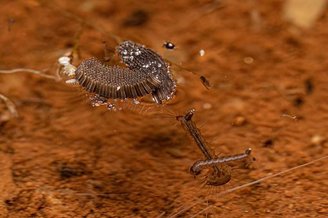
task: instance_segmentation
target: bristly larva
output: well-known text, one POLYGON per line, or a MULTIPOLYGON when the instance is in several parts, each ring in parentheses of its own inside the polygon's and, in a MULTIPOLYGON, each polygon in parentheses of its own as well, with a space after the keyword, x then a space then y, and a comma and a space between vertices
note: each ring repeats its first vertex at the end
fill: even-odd
POLYGON ((243 160, 247 158, 251 155, 251 148, 247 148, 244 153, 235 155, 221 157, 210 159, 204 160, 200 160, 194 163, 190 169, 190 172, 194 175, 198 175, 201 171, 203 168, 208 167, 215 166, 215 165, 227 163, 232 162, 239 160, 243 160))
POLYGON ((125 68, 117 66, 110 66, 106 65, 97 59, 93 58, 83 61, 77 68, 70 63, 70 58, 64 56, 58 59, 59 63, 64 69, 65 74, 74 78, 66 82, 70 83, 78 83, 85 89, 102 97, 116 99, 136 98, 151 94, 154 100, 157 104, 161 104, 164 101, 169 100, 174 96, 176 89, 176 84, 172 76, 168 65, 160 55, 140 44, 130 41, 123 41, 116 49, 122 61, 128 68, 125 68))
POLYGON ((130 41, 123 41, 116 49, 123 63, 127 65, 130 70, 141 72, 145 75, 156 79, 160 81, 160 85, 156 87, 156 88, 152 93, 155 102, 160 104, 164 100, 168 100, 172 98, 175 92, 176 86, 171 74, 168 64, 164 61, 162 57, 155 52, 148 48, 140 44, 130 41))
POLYGON ((77 68, 75 72, 75 78, 80 85, 86 90, 93 93, 97 94, 102 97, 114 99, 118 99, 135 98, 144 96, 153 92, 160 83, 160 81, 153 77, 150 77, 143 73, 137 71, 133 71, 127 68, 123 68, 118 66, 108 66, 103 63, 99 60, 95 58, 91 58, 81 62, 81 63, 77 68))

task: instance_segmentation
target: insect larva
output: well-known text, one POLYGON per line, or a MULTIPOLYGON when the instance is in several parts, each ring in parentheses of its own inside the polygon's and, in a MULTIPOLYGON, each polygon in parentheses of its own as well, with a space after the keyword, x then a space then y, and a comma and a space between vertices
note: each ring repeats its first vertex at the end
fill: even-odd
POLYGON ((206 167, 211 167, 220 164, 227 163, 240 160, 243 160, 247 158, 251 155, 251 148, 247 148, 244 153, 235 155, 219 157, 217 158, 204 160, 200 160, 195 162, 190 169, 190 172, 195 175, 198 175, 201 171, 202 169, 206 167))
POLYGON ((116 99, 135 98, 144 96, 153 92, 159 85, 160 81, 153 77, 148 76, 145 74, 135 70, 133 71, 127 68, 123 68, 118 66, 108 66, 104 64, 99 60, 95 58, 91 58, 81 62, 81 64, 77 68, 75 72, 75 78, 82 87, 89 92, 95 93, 102 97, 116 99))
POLYGON ((222 164, 239 160, 242 160, 249 156, 251 152, 250 148, 245 151, 245 153, 226 157, 217 158, 211 153, 209 148, 203 137, 198 129, 196 125, 193 121, 192 118, 196 110, 193 109, 189 111, 183 116, 178 116, 177 118, 181 123, 193 139, 207 160, 196 161, 190 169, 190 172, 195 176, 201 173, 201 170, 205 167, 210 167, 212 168, 211 172, 207 175, 207 179, 206 184, 214 186, 218 186, 223 185, 230 181, 231 175, 229 171, 225 169, 226 164, 223 166, 218 164, 222 164))
POLYGON ((156 79, 160 81, 160 85, 154 90, 152 94, 154 99, 156 103, 160 103, 164 100, 168 100, 172 98, 175 92, 176 86, 171 74, 168 64, 164 61, 162 57, 155 52, 148 48, 140 44, 130 41, 123 41, 116 49, 123 63, 127 65, 130 70, 142 72, 143 74, 156 79))

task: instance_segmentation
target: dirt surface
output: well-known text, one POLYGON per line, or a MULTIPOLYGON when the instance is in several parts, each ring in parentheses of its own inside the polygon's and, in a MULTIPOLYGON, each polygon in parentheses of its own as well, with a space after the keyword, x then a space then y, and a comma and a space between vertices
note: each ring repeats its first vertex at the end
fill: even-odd
POLYGON ((105 107, 91 107, 83 93, 61 81, 57 81, 28 73, 0 74, 0 92, 14 102, 19 116, 15 119, 2 103, 0 110, 0 217, 20 218, 31 217, 245 217, 328 217, 328 159, 319 159, 328 155, 327 141, 328 119, 328 23, 327 8, 310 29, 299 29, 284 20, 282 15, 283 1, 208 1, 204 0, 150 1, 63 1, 19 1, 1 0, 0 69, 28 68, 40 70, 47 69, 46 74, 55 75, 57 59, 78 44, 80 60, 91 56, 104 57, 105 43, 111 52, 119 40, 128 39, 147 45, 172 62, 172 67, 179 82, 176 100, 164 106, 164 112, 153 114, 143 110, 114 112, 107 111, 105 107), (195 178, 189 174, 188 169, 196 160, 204 158, 175 118, 192 108, 196 109, 195 121, 212 149, 219 155, 228 155, 242 152, 250 146, 256 159, 249 170, 237 168, 232 171, 232 181, 221 187, 202 186, 201 178, 195 178), (234 191, 230 189, 315 160, 314 163, 234 191), (161 47, 165 40, 175 42, 177 49, 169 52, 161 47), (206 76, 212 87, 208 90, 198 80, 199 75, 206 76), (202 48, 205 52, 204 57, 198 54, 202 48), (181 68, 196 72, 191 73, 181 68))

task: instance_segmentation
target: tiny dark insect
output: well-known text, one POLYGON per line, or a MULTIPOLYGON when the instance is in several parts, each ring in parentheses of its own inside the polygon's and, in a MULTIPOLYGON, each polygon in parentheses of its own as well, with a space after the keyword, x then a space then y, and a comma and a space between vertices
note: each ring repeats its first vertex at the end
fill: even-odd
POLYGON ((171 42, 166 42, 163 44, 163 48, 164 47, 167 49, 173 50, 175 48, 175 44, 174 44, 171 42))
POLYGON ((309 78, 304 81, 305 87, 306 92, 308 95, 313 93, 314 89, 314 85, 312 80, 313 79, 309 78))
POLYGON ((202 83, 206 89, 210 89, 211 86, 210 83, 206 78, 207 77, 201 76, 200 75, 200 79, 202 83))

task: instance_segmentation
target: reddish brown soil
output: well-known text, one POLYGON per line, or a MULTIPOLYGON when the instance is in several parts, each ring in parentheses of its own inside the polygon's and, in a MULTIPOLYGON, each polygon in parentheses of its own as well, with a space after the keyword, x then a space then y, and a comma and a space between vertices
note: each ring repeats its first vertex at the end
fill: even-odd
POLYGON ((196 76, 182 70, 175 70, 178 78, 185 81, 178 89, 178 96, 175 103, 166 107, 176 114, 181 114, 192 107, 197 109, 195 120, 215 153, 227 155, 242 152, 246 147, 251 147, 257 160, 249 170, 233 170, 232 181, 224 186, 216 188, 202 187, 199 179, 195 179, 188 173, 188 169, 194 161, 203 157, 170 112, 156 116, 146 113, 124 112, 108 112, 104 107, 92 108, 87 102, 87 98, 66 84, 26 73, 6 75, 0 74, 0 92, 14 101, 19 114, 19 118, 11 118, 3 104, 1 108, 0 132, 0 217, 20 218, 33 217, 214 217, 328 217, 328 160, 324 159, 307 166, 227 194, 221 194, 229 189, 328 155, 327 143, 328 117, 328 20, 327 11, 310 30, 300 30, 293 27, 281 18, 282 1, 226 1, 218 5, 205 0, 191 1, 184 0, 176 1, 76 1, 19 1, 1 0, 0 69, 11 69, 20 67, 38 69, 49 69, 48 74, 55 74, 57 58, 65 53, 78 41, 81 59, 92 56, 103 57, 104 40, 111 50, 116 44, 109 32, 123 39, 133 39, 150 47, 182 66, 208 78, 212 85, 210 90, 205 89, 199 82, 196 76), (173 52, 165 51, 161 46, 164 40, 171 40, 179 47, 173 52), (199 49, 205 49, 205 56, 199 57, 199 49), (83 29, 80 40, 76 40, 76 34, 83 29), (260 15, 258 19, 254 19, 254 11, 260 15))

